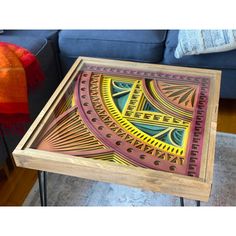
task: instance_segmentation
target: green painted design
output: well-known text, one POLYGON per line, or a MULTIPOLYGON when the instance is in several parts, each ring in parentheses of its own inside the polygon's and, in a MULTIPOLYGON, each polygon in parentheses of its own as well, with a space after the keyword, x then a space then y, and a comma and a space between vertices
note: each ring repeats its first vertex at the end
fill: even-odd
POLYGON ((146 100, 143 108, 144 111, 149 111, 161 113, 158 109, 153 106, 148 100, 146 100))
POLYGON ((132 83, 122 82, 112 81, 112 94, 114 102, 121 113, 127 101, 129 95, 130 89, 131 89, 133 85, 132 83))
POLYGON ((117 97, 113 97, 114 102, 116 105, 119 111, 122 112, 125 105, 127 101, 129 94, 128 92, 127 94, 125 94, 121 96, 117 97))
POLYGON ((136 126, 139 129, 149 135, 156 138, 156 139, 172 145, 182 147, 183 143, 184 131, 183 129, 180 129, 168 127, 162 127, 151 125, 143 124, 135 122, 132 122, 132 124, 136 126))
POLYGON ((112 94, 118 93, 119 92, 126 91, 131 89, 133 85, 132 83, 124 82, 122 82, 112 81, 112 94))
POLYGON ((171 135, 172 136, 171 139, 175 141, 175 142, 178 146, 182 146, 183 144, 184 130, 182 129, 174 129, 171 135))
POLYGON ((151 136, 153 136, 159 132, 160 132, 166 129, 166 127, 160 127, 152 125, 144 124, 133 122, 131 122, 132 124, 142 131, 151 136))

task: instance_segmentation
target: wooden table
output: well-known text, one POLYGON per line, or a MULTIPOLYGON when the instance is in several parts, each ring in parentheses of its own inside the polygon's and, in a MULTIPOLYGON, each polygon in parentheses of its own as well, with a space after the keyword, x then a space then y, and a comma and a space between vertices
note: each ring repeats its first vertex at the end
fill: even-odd
POLYGON ((212 183, 217 119, 221 71, 119 61, 79 57, 16 148, 13 153, 15 161, 17 166, 43 171, 43 177, 39 171, 40 188, 42 205, 46 205, 46 172, 58 173, 100 181, 122 184, 179 196, 183 206, 183 198, 187 198, 202 201, 208 201, 212 183))

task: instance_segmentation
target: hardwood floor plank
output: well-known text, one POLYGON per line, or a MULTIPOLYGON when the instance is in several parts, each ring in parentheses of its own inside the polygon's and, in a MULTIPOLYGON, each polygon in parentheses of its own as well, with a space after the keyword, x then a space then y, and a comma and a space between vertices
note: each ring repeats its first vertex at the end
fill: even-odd
POLYGON ((24 201, 27 195, 35 182, 37 178, 37 172, 33 170, 29 170, 22 168, 17 168, 17 167, 10 173, 10 177, 7 180, 3 181, 0 185, 0 206, 10 206, 8 205, 15 206, 21 206, 24 201))
POLYGON ((21 179, 25 181, 24 182, 23 187, 21 181, 20 181, 15 185, 15 189, 14 190, 9 196, 6 203, 4 204, 7 206, 21 206, 34 184, 37 179, 37 176, 36 171, 30 170, 24 170, 23 174, 21 179))
POLYGON ((233 133, 236 134, 236 100, 222 99, 219 104, 219 109, 217 130, 223 132, 233 133))

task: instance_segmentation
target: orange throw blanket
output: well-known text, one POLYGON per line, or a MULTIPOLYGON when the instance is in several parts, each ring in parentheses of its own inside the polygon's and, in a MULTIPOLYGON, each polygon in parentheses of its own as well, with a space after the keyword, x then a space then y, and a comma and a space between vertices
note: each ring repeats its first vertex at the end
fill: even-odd
POLYGON ((44 78, 44 76, 42 72, 39 64, 35 56, 24 48, 12 44, 0 42, 0 126, 6 129, 12 128, 12 126, 16 126, 20 123, 23 124, 29 121, 28 96, 28 88, 36 87, 44 78))

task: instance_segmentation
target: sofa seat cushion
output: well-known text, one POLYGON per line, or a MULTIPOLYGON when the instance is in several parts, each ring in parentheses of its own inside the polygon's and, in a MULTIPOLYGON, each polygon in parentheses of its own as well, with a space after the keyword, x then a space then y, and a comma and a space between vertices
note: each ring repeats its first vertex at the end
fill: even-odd
POLYGON ((60 53, 64 56, 75 59, 79 56, 85 56, 105 58, 125 60, 139 61, 146 62, 158 62, 162 60, 163 55, 164 45, 166 34, 166 30, 63 30, 59 32, 59 45, 60 53))
POLYGON ((235 69, 236 67, 236 50, 230 50, 232 51, 214 53, 204 54, 197 55, 185 56, 179 59, 175 58, 174 54, 175 52, 178 41, 178 30, 170 30, 167 35, 165 52, 164 53, 163 63, 166 64, 175 65, 186 66, 204 68, 209 68, 222 70, 223 69, 235 69))
POLYGON ((19 46, 23 47, 30 51, 32 53, 36 55, 47 45, 47 39, 43 38, 37 38, 29 36, 20 36, 22 37, 16 36, 11 36, 4 34, 2 35, 0 35, 0 41, 2 42, 6 42, 18 45, 19 46))

